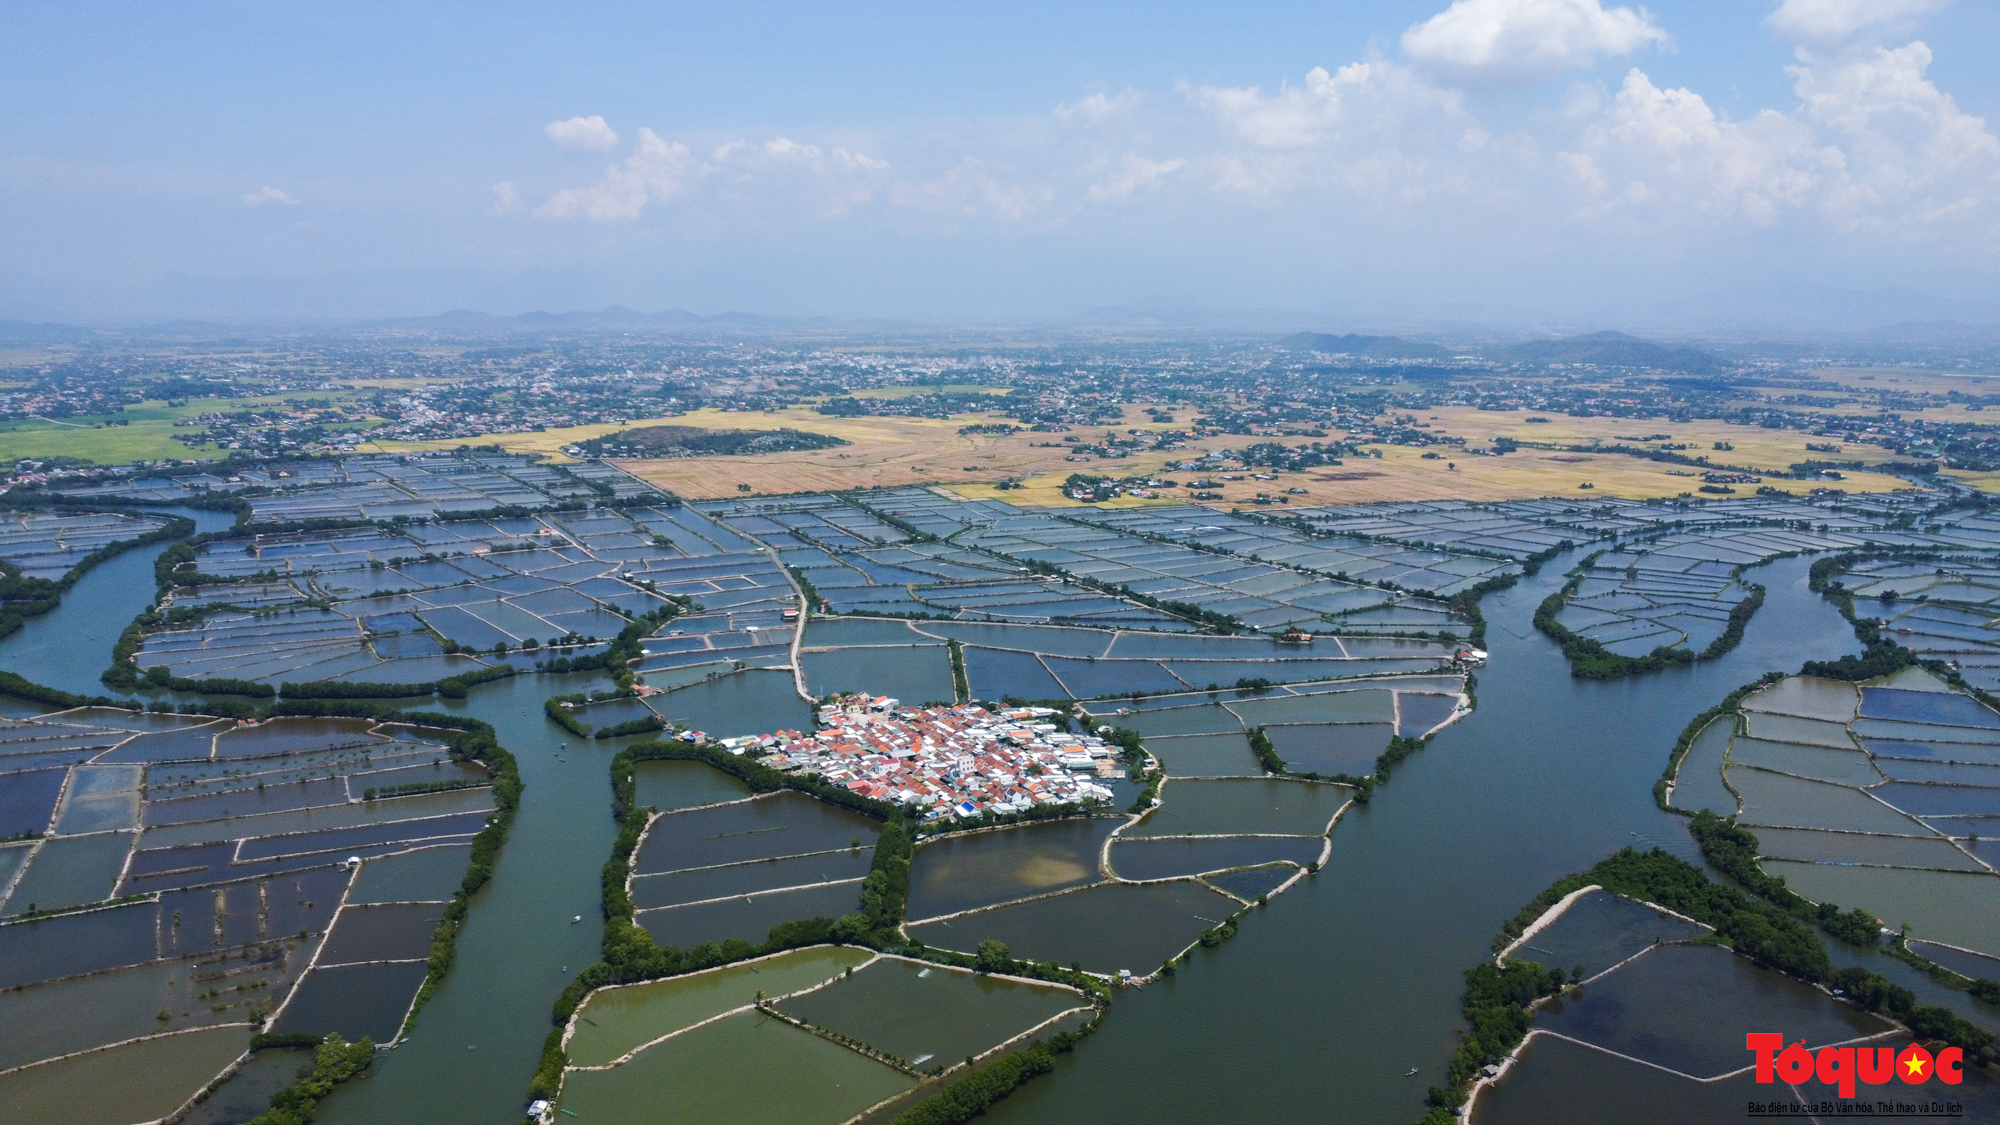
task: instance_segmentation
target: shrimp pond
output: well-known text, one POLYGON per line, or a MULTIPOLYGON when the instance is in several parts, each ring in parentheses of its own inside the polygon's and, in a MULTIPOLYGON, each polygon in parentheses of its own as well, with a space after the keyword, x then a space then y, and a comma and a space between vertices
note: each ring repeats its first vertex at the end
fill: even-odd
MULTIPOLYGON (((254 520, 410 517, 329 531, 232 532, 199 544, 127 649, 137 684, 108 707, 9 700, 0 740, 0 985, 0 1059, 0 1116, 29 1120, 242 1122, 298 1073, 297 1050, 249 1050, 254 1030, 372 1038, 387 1051, 321 1102, 320 1122, 517 1121, 560 993, 601 954, 603 873, 617 836, 611 762, 622 748, 685 731, 726 739, 813 728, 813 696, 852 689, 915 704, 977 700, 1051 703, 1051 721, 1131 731, 1134 759, 1095 764, 1115 798, 1077 815, 956 831, 920 820, 894 953, 832 943, 754 953, 775 926, 864 912, 883 821, 693 760, 639 761, 629 796, 640 831, 625 882, 634 924, 661 949, 720 952, 709 968, 592 990, 556 1024, 565 1052, 553 1113, 585 1121, 845 1122, 893 1115, 988 1059, 1042 1040, 1076 1047, 985 1115, 996 1123, 1121 1119, 1410 1122, 1458 1046, 1462 969, 1490 956, 1493 931, 1545 885, 1628 844, 1700 861, 1684 820, 1651 799, 1676 731, 1744 683, 1862 651, 1835 604, 1809 588, 1810 554, 1894 544, 1955 553, 1947 566, 1857 562, 1851 586, 1931 591, 1927 606, 1882 602, 1920 651, 1954 659, 1974 686, 2000 666, 1984 605, 2000 529, 1965 513, 1913 514, 1915 501, 1398 505, 1296 512, 1298 527, 1180 507, 1049 512, 916 490, 675 505, 632 489, 615 506, 555 509, 573 483, 519 458, 365 459, 253 500, 254 520), (171 684, 207 679, 484 721, 516 759, 525 788, 490 881, 469 898, 447 975, 425 988, 432 945, 497 804, 487 766, 451 755, 448 729, 365 718, 168 715, 142 708, 202 702, 171 684), (1625 680, 1582 680, 1532 620, 1586 556, 1644 536, 1644 548, 1595 558, 1563 621, 1619 654, 1706 646, 1756 586, 1763 602, 1726 654, 1625 680), (1450 598, 1479 587, 1485 665, 1454 661, 1474 633, 1450 598), (596 659, 616 636, 645 693, 621 695, 596 659), (1233 617, 1241 631, 1224 637, 1164 604, 1233 617), (570 726, 543 717, 555 696, 573 699, 570 726), (469 691, 424 693, 470 672, 469 691)), ((1759 863, 1811 899, 1869 908, 1944 965, 1997 965, 2000 718, 1944 681, 1906 672, 1877 682, 1780 679, 1698 733, 1669 790, 1671 808, 1734 814, 1759 840, 1759 863)), ((1880 1036, 1879 1020, 1701 942, 1701 927, 1603 892, 1585 896, 1517 953, 1591 977, 1474 1104, 1477 1121, 1555 1120, 1553 1091, 1578 1090, 1670 1121, 1741 1109, 1741 1030, 1773 1019, 1818 1043, 1880 1036)), ((56 609, 0 643, 0 669, 91 696, 122 628, 153 606, 151 559, 165 548, 129 551, 84 576, 56 609)), ((2000 1025, 2000 1014, 1872 952, 1842 952, 1923 997, 2000 1025)))

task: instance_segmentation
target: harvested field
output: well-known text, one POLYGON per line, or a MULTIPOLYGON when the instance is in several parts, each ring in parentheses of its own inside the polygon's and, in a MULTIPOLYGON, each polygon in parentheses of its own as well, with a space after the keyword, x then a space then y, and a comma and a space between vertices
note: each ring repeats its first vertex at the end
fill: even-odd
MULTIPOLYGON (((718 428, 793 428, 843 438, 851 444, 833 449, 753 456, 655 460, 621 460, 614 463, 650 483, 690 499, 738 496, 744 483, 751 493, 784 493, 929 483, 992 483, 1028 476, 1028 488, 1006 494, 1023 503, 1069 503, 1056 489, 1070 472, 1128 475, 1161 471, 1166 462, 1186 456, 1183 451, 1137 453, 1125 459, 1069 462, 1065 435, 1088 439, 1099 431, 1079 429, 1073 434, 1019 432, 1011 434, 959 434, 962 426, 1010 422, 998 414, 967 414, 946 420, 898 417, 841 418, 815 414, 808 407, 758 415, 696 411, 676 422, 718 428)), ((1118 428, 1170 429, 1134 411, 1118 428)), ((1255 438, 1233 436, 1221 444, 1247 444, 1255 438)))
POLYGON ((1669 442, 1688 446, 1675 452, 1691 457, 1707 456, 1715 462, 1782 472, 1794 463, 1807 460, 1858 460, 1873 464, 1897 458, 1878 445, 1841 443, 1841 453, 1808 451, 1805 443, 1826 441, 1800 430, 1778 430, 1734 424, 1715 419, 1697 419, 1685 421, 1637 420, 1605 416, 1579 417, 1546 412, 1483 410, 1471 407, 1444 407, 1419 415, 1435 430, 1466 438, 1477 447, 1497 437, 1544 444, 1587 444, 1597 441, 1656 449, 1669 442), (1620 440, 1664 434, 1671 437, 1647 441, 1620 440), (1713 447, 1718 440, 1734 447, 1726 452, 1713 447), (1530 418, 1547 419, 1542 422, 1528 422, 1530 418))
MULTIPOLYGON (((939 484, 971 499, 1003 499, 1015 504, 1071 506, 1059 487, 1072 471, 1121 477, 1165 473, 1165 465, 1199 450, 1232 449, 1271 439, 1254 435, 1221 435, 1189 442, 1186 450, 1136 452, 1127 458, 1072 461, 1064 436, 1089 441, 1102 431, 1083 427, 1068 433, 959 434, 967 424, 1010 422, 996 413, 966 414, 947 419, 825 416, 797 406, 756 414, 703 409, 674 418, 673 424, 717 430, 790 428, 838 437, 851 444, 831 449, 750 456, 619 460, 612 463, 647 482, 691 500, 919 484, 939 484), (992 486, 1010 479, 1022 479, 1023 488, 1002 491, 992 486)), ((1476 457, 1448 448, 1442 460, 1423 460, 1423 449, 1383 444, 1380 459, 1350 458, 1345 466, 1275 474, 1276 480, 1218 481, 1223 499, 1202 502, 1218 508, 1249 505, 1260 491, 1299 506, 1421 499, 1498 500, 1580 495, 1586 481, 1594 494, 1639 499, 1677 496, 1702 484, 1697 470, 1622 454, 1523 449, 1502 457, 1476 457)), ((1441 433, 1464 437, 1482 449, 1497 435, 1533 442, 1570 444, 1663 432, 1688 445, 1687 456, 1708 455, 1722 462, 1780 471, 1794 462, 1831 456, 1805 451, 1806 434, 1733 425, 1711 420, 1669 425, 1548 414, 1548 424, 1529 424, 1527 412, 1493 412, 1445 407, 1424 417, 1441 433), (1713 451, 1714 441, 1730 442, 1733 452, 1713 451)), ((491 441, 512 453, 542 453, 562 462, 563 447, 617 430, 618 426, 598 425, 492 436, 491 441)), ((1836 486, 1850 492, 1876 492, 1909 487, 1898 479, 1878 474, 1852 473, 1836 486)), ((1185 427, 1153 422, 1134 406, 1114 428, 1158 431, 1185 427)), ((1106 506, 1135 506, 1186 498, 1187 488, 1176 488, 1155 499, 1123 496, 1106 506)), ((1857 445, 1832 458, 1884 461, 1886 450, 1857 445)), ((383 443, 381 452, 453 447, 461 442, 383 443)), ((1800 494, 1822 482, 1772 480, 1765 483, 1800 494)), ((1185 486, 1188 474, 1171 475, 1185 486)))

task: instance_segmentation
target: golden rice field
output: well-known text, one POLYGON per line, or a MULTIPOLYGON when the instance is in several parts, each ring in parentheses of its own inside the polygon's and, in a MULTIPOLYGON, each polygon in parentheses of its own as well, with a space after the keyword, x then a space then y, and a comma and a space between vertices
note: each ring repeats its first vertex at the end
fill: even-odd
MULTIPOLYGON (((1519 441, 1567 445, 1669 434, 1671 443, 1688 445, 1678 452, 1690 457, 1708 456, 1714 462, 1769 471, 1786 471, 1792 463, 1808 460, 1859 460, 1875 464, 1895 457, 1875 445, 1852 445, 1791 430, 1769 430, 1710 419, 1676 422, 1660 420, 1642 421, 1603 417, 1579 418, 1561 414, 1524 411, 1485 411, 1470 407, 1449 407, 1417 415, 1437 430, 1483 444, 1498 436, 1519 441), (1838 444, 1841 452, 1829 453, 1806 450, 1807 442, 1838 444), (1733 445, 1729 451, 1714 449, 1716 441, 1733 445), (1546 418, 1547 422, 1528 422, 1529 418, 1546 418)), ((1655 447, 1664 443, 1659 440, 1641 443, 1625 442, 1655 447)))
MULTIPOLYGON (((938 484, 967 497, 997 497, 1024 504, 1073 504, 1058 489, 1072 471, 1117 476, 1155 475, 1202 449, 1232 449, 1268 439, 1243 434, 1193 441, 1185 451, 1135 453, 1125 458, 1072 463, 1063 436, 1091 440, 1103 431, 1079 428, 1067 434, 959 434, 961 426, 1007 420, 996 415, 962 415, 948 419, 825 416, 800 406, 758 413, 699 410, 662 422, 717 430, 794 428, 843 438, 851 444, 831 449, 760 455, 614 462, 649 483, 690 499, 923 484, 938 484), (1004 491, 993 486, 1018 478, 1024 487, 1004 491)), ((1261 491, 1302 506, 1414 499, 1495 500, 1594 494, 1644 500, 1698 492, 1698 471, 1609 452, 1579 453, 1525 449, 1500 457, 1469 457, 1443 446, 1434 448, 1442 460, 1424 460, 1423 449, 1378 444, 1381 458, 1349 458, 1346 465, 1278 475, 1274 481, 1216 478, 1223 500, 1202 501, 1217 507, 1248 506, 1261 491)), ((1527 423, 1529 413, 1450 408, 1419 416, 1441 433, 1465 437, 1484 448, 1495 435, 1562 445, 1663 431, 1720 461, 1773 470, 1810 457, 1801 435, 1714 422, 1635 426, 1622 420, 1548 415, 1549 423, 1527 423), (1694 446, 1720 440, 1736 446, 1730 453, 1694 446)), ((562 447, 622 428, 613 424, 460 440, 363 446, 388 451, 451 448, 465 444, 496 444, 512 452, 544 454, 562 462, 562 447)), ((1851 492, 1880 492, 1909 486, 1881 474, 1852 473, 1836 486, 1851 492)), ((1115 430, 1177 428, 1147 420, 1137 408, 1129 408, 1115 430)), ((1155 499, 1121 498, 1121 506, 1186 500, 1184 487, 1155 499)), ((1877 447, 1857 447, 1839 457, 1880 461, 1885 456, 1877 447)), ((1803 494, 1816 484, 1769 479, 1772 486, 1803 494)), ((1184 485, 1195 476, 1178 471, 1168 476, 1184 485)))

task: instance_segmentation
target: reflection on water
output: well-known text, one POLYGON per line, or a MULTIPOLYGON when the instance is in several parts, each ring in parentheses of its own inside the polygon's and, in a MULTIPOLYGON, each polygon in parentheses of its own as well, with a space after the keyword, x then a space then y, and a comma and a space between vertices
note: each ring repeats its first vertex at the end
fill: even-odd
POLYGON ((1121 818, 1073 818, 944 838, 922 845, 912 863, 906 917, 924 919, 1091 883, 1100 879, 1099 862, 1104 842, 1125 821, 1121 818))

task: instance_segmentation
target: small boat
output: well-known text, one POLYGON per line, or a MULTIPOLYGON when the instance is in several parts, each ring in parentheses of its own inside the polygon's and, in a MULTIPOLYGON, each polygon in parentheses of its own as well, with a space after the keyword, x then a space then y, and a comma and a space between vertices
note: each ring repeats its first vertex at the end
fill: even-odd
POLYGON ((577 924, 581 922, 581 915, 579 914, 573 917, 572 924, 577 924))
POLYGON ((1406 1071, 1405 1077, 1417 1075, 1419 1068, 1413 1067, 1406 1071))

